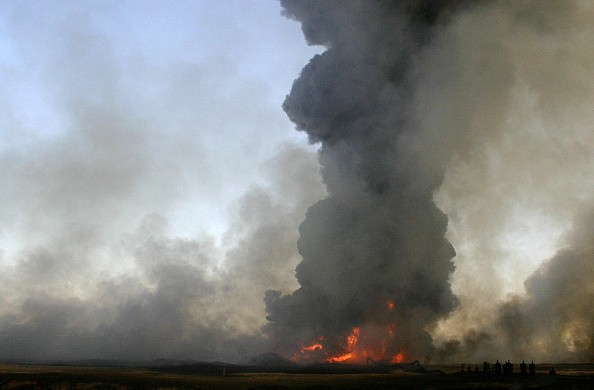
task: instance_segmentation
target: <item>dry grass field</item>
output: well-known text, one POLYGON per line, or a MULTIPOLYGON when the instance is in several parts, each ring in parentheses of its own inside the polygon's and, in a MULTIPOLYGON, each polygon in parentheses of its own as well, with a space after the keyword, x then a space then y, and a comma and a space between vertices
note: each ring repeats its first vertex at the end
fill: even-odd
POLYGON ((484 388, 499 389, 594 389, 594 367, 590 365, 555 365, 557 375, 548 375, 548 369, 551 365, 541 367, 536 376, 522 377, 518 374, 510 376, 493 376, 471 373, 459 373, 457 367, 452 366, 430 367, 435 372, 425 373, 410 373, 399 371, 383 373, 329 374, 294 373, 236 373, 225 375, 184 374, 132 368, 61 366, 24 365, 0 365, 0 389, 174 389, 266 389, 270 390, 291 389, 413 389, 480 389, 484 388))

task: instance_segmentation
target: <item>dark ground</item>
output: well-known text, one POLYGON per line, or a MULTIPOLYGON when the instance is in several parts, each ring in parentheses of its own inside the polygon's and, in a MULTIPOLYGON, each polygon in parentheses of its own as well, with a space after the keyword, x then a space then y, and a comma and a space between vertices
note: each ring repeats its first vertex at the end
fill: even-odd
POLYGON ((518 372, 508 376, 487 375, 480 373, 459 373, 459 366, 435 366, 427 367, 425 372, 408 372, 399 368, 389 369, 383 367, 378 370, 362 369, 347 373, 342 369, 332 368, 324 373, 318 368, 317 372, 310 372, 304 369, 298 372, 258 372, 252 367, 252 372, 239 372, 234 365, 196 364, 179 367, 158 367, 150 369, 136 368, 29 365, 0 365, 0 389, 231 389, 235 390, 260 389, 274 390, 289 389, 417 389, 594 389, 594 365, 554 365, 557 375, 549 375, 548 370, 553 365, 539 366, 535 376, 521 376, 518 372))

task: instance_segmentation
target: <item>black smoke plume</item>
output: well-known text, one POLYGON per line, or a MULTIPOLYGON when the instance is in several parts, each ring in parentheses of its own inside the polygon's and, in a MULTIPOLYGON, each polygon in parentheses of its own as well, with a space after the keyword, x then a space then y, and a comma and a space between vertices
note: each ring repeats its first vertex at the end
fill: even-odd
POLYGON ((316 360, 349 350, 345 341, 355 326, 360 328, 360 343, 368 343, 362 347, 377 350, 372 355, 386 360, 401 351, 409 359, 422 358, 432 353, 432 343, 425 327, 456 308, 457 301, 451 290, 448 279, 453 270, 454 249, 444 237, 447 227, 447 217, 434 205, 433 194, 443 181, 443 168, 431 162, 431 153, 418 147, 422 135, 409 114, 414 88, 414 59, 462 2, 432 1, 383 2, 353 1, 282 1, 286 16, 299 20, 309 44, 324 45, 327 49, 323 54, 315 56, 303 70, 286 99, 283 108, 299 130, 307 133, 311 142, 320 144, 319 159, 328 196, 310 208, 300 228, 299 251, 303 259, 295 271, 301 287, 288 296, 277 291, 268 291, 265 298, 269 315, 266 330, 273 338, 279 351, 289 355, 315 340, 323 340, 316 360), (395 325, 394 336, 383 339, 375 335, 391 323, 395 325), (387 345, 374 347, 373 340, 387 345), (393 302, 395 307, 391 311, 386 302, 393 302))
MULTIPOLYGON (((360 328, 359 344, 386 344, 384 358, 401 351, 408 360, 430 355, 447 360, 525 358, 528 350, 536 358, 552 361, 592 359, 593 327, 590 312, 581 302, 590 302, 590 236, 584 232, 582 241, 573 240, 562 250, 558 241, 574 219, 592 206, 592 104, 594 100, 593 7, 588 1, 352 1, 282 1, 286 16, 300 21, 307 42, 327 48, 302 70, 283 106, 289 118, 319 146, 319 161, 328 196, 310 208, 300 228, 299 252, 303 258, 296 271, 300 288, 288 295, 269 290, 265 298, 269 315, 266 330, 281 353, 320 360, 352 349, 347 342, 355 326, 360 328), (373 335, 390 324, 395 325, 395 335, 387 339, 373 335), (538 249, 529 238, 539 235, 548 241, 538 249), (457 244, 456 273, 452 259, 455 252, 445 236, 457 244), (317 344, 323 346, 299 355, 300 348, 317 344), (386 311, 387 301, 394 301, 394 310, 386 311)), ((589 233, 587 223, 578 230, 589 233)))

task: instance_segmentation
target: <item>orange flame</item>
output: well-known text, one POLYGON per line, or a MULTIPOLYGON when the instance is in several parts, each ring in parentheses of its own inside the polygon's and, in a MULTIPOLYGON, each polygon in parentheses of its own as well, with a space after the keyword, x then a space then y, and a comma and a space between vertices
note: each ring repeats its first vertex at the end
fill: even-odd
POLYGON ((340 355, 327 358, 326 361, 330 363, 339 362, 343 362, 351 359, 355 356, 353 353, 357 345, 359 337, 360 331, 360 327, 354 327, 351 333, 347 338, 347 345, 346 352, 340 355))
MULTIPOLYGON (((394 344, 396 340, 396 323, 392 322, 378 328, 376 325, 371 324, 370 326, 364 325, 363 330, 364 336, 360 339, 362 333, 360 326, 355 326, 340 347, 338 352, 331 354, 325 349, 326 341, 323 336, 319 336, 309 345, 303 346, 291 356, 291 360, 296 361, 304 360, 319 361, 322 357, 326 363, 358 363, 360 364, 374 362, 390 362, 394 364, 402 363, 406 357, 402 350, 392 356, 394 344)), ((395 302, 389 298, 386 302, 386 306, 389 311, 395 310, 395 302)))
POLYGON ((395 307, 395 303, 393 301, 389 299, 388 301, 387 299, 387 306, 388 310, 393 311, 395 307))
POLYGON ((391 363, 397 363, 395 364, 402 363, 404 360, 404 354, 401 352, 397 353, 399 354, 394 355, 394 356, 391 361, 391 363))
POLYGON ((322 344, 316 343, 312 344, 312 345, 301 348, 300 352, 311 351, 322 350, 323 348, 322 344))
POLYGON ((348 351, 352 351, 356 348, 359 337, 360 331, 359 327, 354 327, 352 333, 347 338, 348 351))
POLYGON ((347 361, 353 357, 353 354, 351 353, 347 353, 339 356, 327 358, 326 361, 330 363, 341 362, 347 361))
MULTIPOLYGON (((307 346, 303 346, 299 351, 294 353, 290 358, 293 361, 297 361, 301 359, 301 358, 308 357, 306 353, 324 349, 323 348, 323 345, 319 342, 315 342, 312 344, 307 346)), ((316 340, 320 341, 323 341, 323 337, 320 337, 316 340)))

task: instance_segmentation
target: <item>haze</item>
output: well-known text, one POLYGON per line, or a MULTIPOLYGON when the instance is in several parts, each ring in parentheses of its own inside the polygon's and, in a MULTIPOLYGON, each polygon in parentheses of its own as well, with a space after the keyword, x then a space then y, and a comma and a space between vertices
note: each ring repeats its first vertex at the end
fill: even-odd
POLYGON ((152 359, 163 358, 244 362, 259 353, 272 350, 287 357, 322 336, 338 347, 355 326, 368 334, 397 320, 391 353, 403 352, 407 358, 457 362, 466 359, 537 359, 543 361, 593 361, 594 318, 592 309, 594 154, 594 5, 587 1, 415 1, 396 3, 361 1, 261 1, 191 2, 5 2, 0 5, 0 71, 4 84, 0 101, 0 360, 152 359), (395 318, 367 314, 388 300, 395 303, 395 318))

